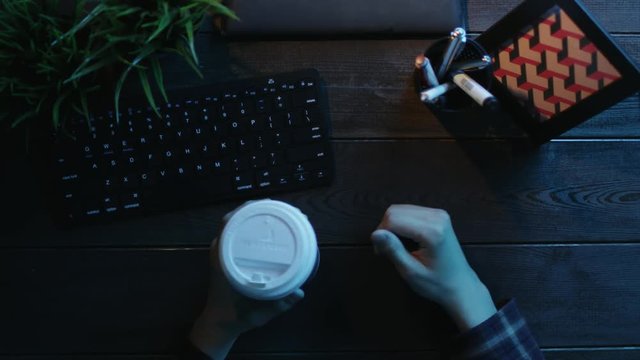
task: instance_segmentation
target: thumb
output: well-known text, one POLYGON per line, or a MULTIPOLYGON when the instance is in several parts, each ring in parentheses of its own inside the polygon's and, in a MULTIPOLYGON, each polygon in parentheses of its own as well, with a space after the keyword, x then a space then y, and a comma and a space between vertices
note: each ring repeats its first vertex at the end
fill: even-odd
POLYGON ((284 312, 292 308, 296 304, 304 298, 305 294, 303 290, 298 289, 286 297, 276 302, 276 307, 279 312, 284 312))
POLYGON ((408 252, 398 237, 388 230, 379 229, 373 232, 371 236, 374 248, 374 250, 377 254, 386 256, 396 267, 403 275, 423 273, 427 271, 424 266, 408 252))

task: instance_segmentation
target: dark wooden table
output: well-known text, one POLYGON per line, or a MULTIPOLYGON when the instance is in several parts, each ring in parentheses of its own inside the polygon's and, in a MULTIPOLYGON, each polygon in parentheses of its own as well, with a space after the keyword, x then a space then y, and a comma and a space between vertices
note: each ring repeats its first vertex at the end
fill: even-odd
MULTIPOLYGON (((419 39, 312 39, 225 42, 205 31, 198 39, 206 79, 198 81, 182 63, 172 65, 167 81, 175 86, 311 67, 318 68, 328 84, 338 176, 332 187, 278 196, 307 212, 319 236, 323 263, 303 302, 280 319, 239 339, 234 359, 435 359, 454 327, 436 306, 417 297, 402 283, 389 263, 373 255, 368 236, 390 203, 411 203, 448 209, 468 258, 497 300, 516 297, 548 359, 639 359, 640 351, 640 96, 636 94, 560 138, 535 150, 521 146, 517 129, 488 127, 467 122, 443 124, 421 105, 411 90, 412 58, 429 43, 419 39)), ((4 166, 0 190, 3 212, 0 234, 0 359, 141 359, 170 357, 184 337, 204 301, 207 277, 207 247, 220 225, 221 216, 239 204, 234 202, 66 231, 57 230, 48 218, 36 185, 24 163, 4 166)), ((587 5, 637 62, 640 58, 640 1, 586 0, 587 5)), ((516 0, 469 0, 470 31, 480 33, 515 5, 516 0)))

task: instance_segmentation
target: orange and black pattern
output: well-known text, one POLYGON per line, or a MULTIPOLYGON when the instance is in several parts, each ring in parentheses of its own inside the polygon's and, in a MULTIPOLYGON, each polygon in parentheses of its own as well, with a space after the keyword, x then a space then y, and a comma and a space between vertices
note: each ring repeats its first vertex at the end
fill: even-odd
POLYGON ((544 15, 538 24, 527 28, 504 46, 494 58, 494 77, 507 87, 513 94, 536 110, 540 121, 544 121, 569 108, 617 80, 622 76, 602 53, 585 35, 564 10, 557 6, 544 15))

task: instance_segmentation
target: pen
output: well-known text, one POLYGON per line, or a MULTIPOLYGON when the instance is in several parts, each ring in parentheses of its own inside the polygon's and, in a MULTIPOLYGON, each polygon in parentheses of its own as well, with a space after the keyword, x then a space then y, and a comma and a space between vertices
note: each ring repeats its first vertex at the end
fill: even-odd
POLYGON ((462 71, 474 71, 483 69, 490 65, 492 60, 489 55, 484 55, 481 59, 465 61, 461 62, 454 62, 451 66, 451 72, 462 71))
POLYGON ((452 77, 454 83, 466 93, 475 101, 480 105, 484 107, 491 108, 495 108, 498 104, 497 100, 493 94, 486 90, 483 86, 479 84, 469 76, 462 72, 456 72, 452 77))
POLYGON ((426 103, 430 103, 434 102, 437 98, 456 87, 453 83, 445 83, 440 85, 424 91, 420 92, 420 98, 422 102, 426 103))
POLYGON ((438 79, 443 80, 445 77, 450 67, 453 60, 459 55, 461 50, 463 49, 466 42, 466 31, 462 28, 456 28, 450 35, 448 45, 443 55, 442 62, 439 69, 438 74, 438 79))
POLYGON ((415 65, 417 70, 421 72, 422 77, 428 88, 436 87, 440 84, 433 68, 429 59, 423 55, 418 55, 416 59, 415 65))

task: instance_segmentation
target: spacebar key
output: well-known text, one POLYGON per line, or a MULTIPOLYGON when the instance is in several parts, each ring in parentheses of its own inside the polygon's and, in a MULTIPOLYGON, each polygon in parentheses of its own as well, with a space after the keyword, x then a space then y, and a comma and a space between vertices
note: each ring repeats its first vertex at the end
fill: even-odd
POLYGON ((214 200, 232 191, 230 177, 225 176, 218 178, 214 177, 206 180, 189 182, 184 184, 175 184, 157 187, 149 190, 145 197, 146 204, 155 210, 165 210, 178 207, 183 207, 196 204, 200 204, 214 200))
POLYGON ((292 148, 287 151, 287 157, 288 161, 295 163, 313 160, 317 160, 324 159, 327 155, 326 146, 323 144, 315 144, 311 145, 301 147, 292 148))

